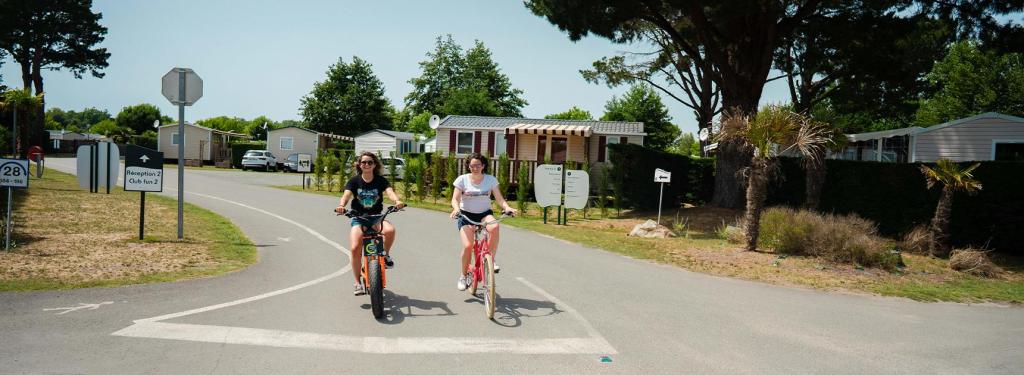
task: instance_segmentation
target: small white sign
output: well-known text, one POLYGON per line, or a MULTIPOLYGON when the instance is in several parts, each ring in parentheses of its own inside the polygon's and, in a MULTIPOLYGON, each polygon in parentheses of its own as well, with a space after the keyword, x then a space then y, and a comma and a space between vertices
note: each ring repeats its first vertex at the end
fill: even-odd
POLYGON ((152 168, 134 167, 126 167, 125 172, 125 191, 135 191, 162 192, 162 169, 153 169, 152 168))
POLYGON ((703 147, 703 151, 706 152, 717 149, 718 143, 712 143, 703 147))
POLYGON ((91 185, 90 181, 94 178, 94 173, 96 178, 97 187, 115 186, 120 173, 119 164, 120 155, 118 147, 110 142, 99 142, 98 144, 92 145, 84 145, 79 147, 77 155, 77 174, 80 187, 87 188, 91 185))
POLYGON ((542 207, 557 206, 561 204, 561 200, 563 177, 562 165, 556 165, 544 164, 536 166, 534 178, 534 190, 537 204, 542 207))
POLYGON ((671 172, 663 170, 659 168, 655 170, 654 181, 655 182, 664 182, 666 183, 671 181, 671 172))
POLYGON ((312 168, 312 154, 298 154, 297 165, 297 172, 303 173, 307 173, 311 172, 312 168))
POLYGON ((589 197, 589 175, 586 171, 580 170, 566 170, 565 185, 565 207, 575 209, 582 209, 586 207, 589 197))
POLYGON ((0 159, 0 186, 16 188, 27 188, 29 183, 28 160, 18 159, 0 159))

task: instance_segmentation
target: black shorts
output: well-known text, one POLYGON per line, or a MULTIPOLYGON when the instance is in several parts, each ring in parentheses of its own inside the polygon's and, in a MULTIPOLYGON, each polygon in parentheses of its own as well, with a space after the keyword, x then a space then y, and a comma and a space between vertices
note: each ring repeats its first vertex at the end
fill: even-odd
MULTIPOLYGON (((474 213, 460 210, 461 214, 467 217, 471 220, 477 222, 481 222, 489 215, 493 215, 493 211, 489 209, 487 211, 480 213, 474 213)), ((462 226, 467 225, 474 225, 466 221, 464 217, 460 216, 456 222, 457 229, 461 231, 462 226)))

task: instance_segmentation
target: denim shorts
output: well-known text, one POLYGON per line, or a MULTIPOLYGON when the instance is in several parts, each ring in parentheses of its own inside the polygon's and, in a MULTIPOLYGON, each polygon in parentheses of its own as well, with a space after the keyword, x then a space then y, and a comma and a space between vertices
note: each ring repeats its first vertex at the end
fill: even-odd
MULTIPOLYGON (((493 211, 489 209, 490 210, 480 213, 473 213, 465 211, 460 211, 462 215, 466 216, 471 220, 477 222, 481 222, 489 215, 493 215, 493 211)), ((462 226, 469 225, 474 225, 465 220, 465 217, 460 216, 456 222, 457 229, 461 231, 462 226)))

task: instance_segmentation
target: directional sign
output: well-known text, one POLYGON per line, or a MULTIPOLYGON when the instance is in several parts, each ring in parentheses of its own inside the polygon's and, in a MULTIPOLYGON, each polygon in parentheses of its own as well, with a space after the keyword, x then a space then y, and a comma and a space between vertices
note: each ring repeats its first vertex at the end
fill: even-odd
POLYGON ((561 165, 545 164, 536 166, 535 173, 534 186, 536 201, 540 207, 557 206, 561 204, 561 199, 563 178, 561 165))
POLYGON ((20 159, 0 159, 0 186, 4 187, 21 188, 27 188, 29 180, 28 165, 28 160, 20 159))
POLYGON ((169 72, 162 77, 162 93, 172 104, 190 106, 200 99, 203 94, 203 81, 193 70, 186 68, 172 68, 169 72), (185 76, 184 84, 185 88, 185 94, 184 98, 179 98, 180 94, 180 83, 181 85, 180 74, 183 72, 185 76))
POLYGON ((307 173, 311 172, 312 168, 312 154, 298 154, 297 165, 297 172, 303 173, 307 173))
POLYGON ((671 178, 671 172, 663 170, 659 168, 655 170, 654 181, 655 182, 666 182, 664 183, 670 182, 671 178))
POLYGON ((565 207, 575 209, 582 209, 586 207, 589 197, 589 175, 586 171, 580 170, 567 170, 565 181, 565 207))
POLYGON ((163 153, 150 149, 133 145, 127 145, 125 161, 125 176, 124 191, 162 192, 163 162, 163 153))

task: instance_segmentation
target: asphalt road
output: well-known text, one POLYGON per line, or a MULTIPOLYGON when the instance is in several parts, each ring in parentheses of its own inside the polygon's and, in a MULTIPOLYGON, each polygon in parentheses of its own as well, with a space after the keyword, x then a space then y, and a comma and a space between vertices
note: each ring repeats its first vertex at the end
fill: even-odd
MULTIPOLYGON (((498 285, 500 300, 494 322, 485 318, 481 301, 455 289, 459 246, 452 221, 443 213, 412 208, 391 216, 400 233, 394 250, 397 266, 388 273, 387 319, 373 320, 368 297, 352 297, 345 238, 348 222, 330 213, 338 198, 278 190, 265 185, 297 184, 298 174, 186 170, 186 201, 215 211, 236 223, 259 247, 260 262, 248 269, 214 278, 151 285, 44 292, 0 293, 0 373, 423 373, 717 373, 813 373, 844 374, 883 373, 1024 374, 1024 308, 984 304, 922 303, 903 299, 820 292, 709 276, 612 254, 509 227, 503 228, 498 285)), ((176 170, 168 166, 164 194, 176 196, 176 170)), ((72 172, 74 159, 48 159, 47 166, 72 172)))

